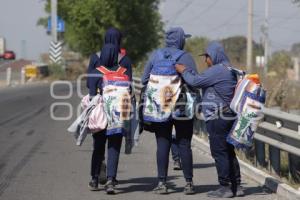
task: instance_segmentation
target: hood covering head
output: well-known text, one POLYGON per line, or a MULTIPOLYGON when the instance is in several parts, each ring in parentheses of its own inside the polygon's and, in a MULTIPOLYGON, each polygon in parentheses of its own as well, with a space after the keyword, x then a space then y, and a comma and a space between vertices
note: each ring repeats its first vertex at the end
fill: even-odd
POLYGON ((185 39, 191 37, 191 35, 187 34, 185 34, 183 29, 180 27, 174 27, 176 28, 171 28, 166 32, 165 37, 166 47, 171 47, 176 48, 182 50, 184 47, 185 43, 185 39))
POLYGON ((113 44, 119 47, 117 48, 120 49, 120 47, 122 36, 121 32, 118 29, 114 28, 109 28, 106 32, 104 40, 104 44, 113 44))
POLYGON ((229 63, 229 59, 225 53, 225 51, 223 47, 219 42, 214 41, 209 43, 207 49, 206 47, 206 52, 205 54, 209 55, 213 63, 213 65, 224 63, 229 63))
POLYGON ((118 55, 119 51, 118 46, 111 44, 104 44, 104 45, 101 50, 100 61, 100 65, 109 68, 113 67, 118 65, 118 55))

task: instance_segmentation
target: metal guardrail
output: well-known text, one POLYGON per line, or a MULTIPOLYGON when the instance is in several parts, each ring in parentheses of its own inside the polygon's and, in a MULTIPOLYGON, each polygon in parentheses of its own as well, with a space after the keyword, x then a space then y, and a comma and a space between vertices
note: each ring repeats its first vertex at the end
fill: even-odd
MULTIPOLYGON (((263 168, 270 172, 272 174, 279 176, 283 174, 282 170, 281 155, 281 151, 288 152, 288 158, 284 158, 288 161, 288 177, 294 181, 300 182, 300 116, 287 113, 280 111, 264 108, 264 120, 259 126, 255 135, 255 142, 254 149, 255 153, 254 158, 255 162, 253 163, 256 167, 263 168), (267 146, 269 147, 267 154, 266 152, 267 146)), ((197 132, 201 134, 207 134, 205 130, 205 124, 203 119, 197 119, 195 127, 197 132)), ((140 79, 136 77, 133 78, 135 91, 138 95, 142 87, 140 79)))

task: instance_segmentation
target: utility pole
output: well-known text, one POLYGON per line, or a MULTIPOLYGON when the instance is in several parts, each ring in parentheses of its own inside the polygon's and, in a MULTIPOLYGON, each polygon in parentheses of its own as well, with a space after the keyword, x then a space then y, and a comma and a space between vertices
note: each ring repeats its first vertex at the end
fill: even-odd
POLYGON ((58 39, 57 41, 57 0, 51 0, 51 29, 52 41, 56 43, 57 43, 58 39))
POLYGON ((248 27, 247 44, 247 70, 248 72, 252 72, 252 63, 253 51, 252 42, 253 24, 253 0, 248 0, 248 27))
POLYGON ((264 68, 264 74, 266 77, 268 70, 268 66, 269 50, 269 2, 270 4, 269 0, 265 0, 265 18, 263 31, 264 37, 264 61, 265 59, 264 68))

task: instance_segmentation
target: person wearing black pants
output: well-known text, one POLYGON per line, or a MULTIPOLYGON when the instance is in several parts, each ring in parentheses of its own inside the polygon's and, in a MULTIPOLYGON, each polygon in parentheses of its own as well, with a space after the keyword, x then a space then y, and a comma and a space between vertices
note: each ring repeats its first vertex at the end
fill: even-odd
POLYGON ((193 120, 172 120, 167 122, 161 123, 155 123, 155 133, 157 145, 157 164, 159 184, 156 190, 161 194, 168 193, 168 189, 166 183, 168 174, 169 156, 172 140, 172 128, 174 124, 176 132, 176 138, 175 140, 178 145, 179 154, 182 164, 183 173, 186 180, 187 184, 185 188, 185 194, 193 194, 195 188, 191 187, 193 179, 193 160, 191 147, 191 143, 193 132, 193 120))
MULTIPOLYGON (((121 32, 117 29, 112 27, 108 29, 105 35, 104 41, 104 45, 102 47, 100 55, 96 53, 91 55, 89 64, 87 72, 88 73, 87 84, 89 91, 90 98, 98 94, 102 95, 103 85, 102 73, 96 68, 102 66, 111 71, 115 71, 121 66, 126 69, 125 76, 126 74, 131 82, 132 78, 132 71, 131 62, 130 58, 126 54, 125 49, 121 49, 121 44, 122 36, 121 32)), ((91 175, 92 179, 89 183, 90 190, 98 190, 99 173, 101 172, 100 177, 102 177, 102 173, 101 166, 105 165, 104 159, 105 155, 106 141, 108 142, 107 163, 107 181, 105 186, 107 194, 115 194, 115 186, 117 183, 116 178, 119 158, 123 135, 125 137, 127 132, 124 126, 117 131, 112 134, 114 135, 109 135, 106 130, 101 131, 93 134, 93 151, 91 165, 91 175)))
POLYGON ((101 168, 105 153, 106 141, 108 141, 108 153, 107 166, 109 166, 107 169, 107 180, 112 182, 116 185, 116 180, 119 158, 122 141, 123 136, 118 134, 116 135, 106 136, 105 131, 106 130, 93 134, 93 149, 91 165, 91 173, 92 181, 90 182, 90 186, 91 190, 98 190, 98 184, 99 176, 101 168))
MULTIPOLYGON (((157 144, 157 159, 158 177, 159 181, 158 186, 154 189, 155 193, 164 194, 168 193, 168 189, 166 184, 170 149, 172 141, 172 128, 174 124, 176 132, 176 138, 175 140, 178 145, 179 149, 179 153, 182 164, 183 171, 185 178, 187 182, 185 188, 185 194, 193 194, 195 193, 193 184, 192 180, 193 176, 193 162, 192 157, 191 142, 193 131, 193 120, 174 120, 173 117, 177 110, 180 116, 185 114, 175 108, 174 113, 170 117, 169 121, 159 122, 152 121, 154 125, 155 132, 157 144)), ((191 37, 191 35, 185 33, 181 27, 173 27, 168 30, 165 34, 165 47, 153 52, 149 59, 144 68, 144 72, 141 80, 143 85, 147 85, 149 81, 151 72, 156 62, 161 62, 161 58, 159 52, 163 51, 164 54, 175 55, 180 51, 178 50, 184 51, 182 55, 176 60, 176 63, 180 63, 186 65, 188 68, 196 70, 196 64, 191 54, 183 50, 187 38, 191 37)))

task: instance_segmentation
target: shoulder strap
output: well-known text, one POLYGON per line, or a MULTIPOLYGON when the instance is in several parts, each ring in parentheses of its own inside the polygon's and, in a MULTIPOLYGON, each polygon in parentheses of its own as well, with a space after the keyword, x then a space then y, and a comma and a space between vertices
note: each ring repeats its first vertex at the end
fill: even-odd
POLYGON ((103 66, 102 66, 95 68, 103 74, 106 74, 110 72, 111 71, 107 69, 103 66))
POLYGON ((119 53, 118 56, 118 64, 120 64, 120 63, 125 56, 125 54, 119 53))
POLYGON ((172 56, 172 60, 177 61, 178 61, 181 56, 186 52, 182 50, 179 50, 175 52, 172 56))
POLYGON ((116 72, 122 74, 124 74, 127 70, 127 69, 123 67, 119 67, 116 72))

